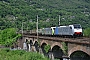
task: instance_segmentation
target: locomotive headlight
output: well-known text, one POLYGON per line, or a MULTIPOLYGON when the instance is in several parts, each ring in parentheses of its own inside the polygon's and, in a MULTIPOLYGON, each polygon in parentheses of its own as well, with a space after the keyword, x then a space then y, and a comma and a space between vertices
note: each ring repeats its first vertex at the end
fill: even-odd
POLYGON ((79 34, 80 36, 81 32, 75 32, 75 34, 79 34))

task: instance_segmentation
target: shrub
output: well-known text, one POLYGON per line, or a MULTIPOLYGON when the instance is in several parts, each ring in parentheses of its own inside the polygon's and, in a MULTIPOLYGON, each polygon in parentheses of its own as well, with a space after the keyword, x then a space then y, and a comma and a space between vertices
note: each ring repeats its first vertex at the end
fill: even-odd
POLYGON ((86 28, 84 31, 84 36, 89 37, 90 37, 90 28, 86 28))
POLYGON ((28 52, 21 50, 14 50, 4 49, 0 49, 0 60, 49 60, 49 59, 42 55, 38 53, 32 52, 28 52))

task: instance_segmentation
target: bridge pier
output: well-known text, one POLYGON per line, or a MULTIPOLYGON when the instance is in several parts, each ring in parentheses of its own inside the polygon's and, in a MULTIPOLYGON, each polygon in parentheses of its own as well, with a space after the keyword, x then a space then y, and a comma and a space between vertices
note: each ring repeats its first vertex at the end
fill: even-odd
POLYGON ((71 59, 67 56, 63 56, 63 60, 69 60, 71 59))
POLYGON ((51 60, 54 60, 54 56, 52 52, 53 51, 49 51, 48 56, 51 60))
POLYGON ((23 44, 23 50, 27 50, 27 43, 25 41, 23 44))
POLYGON ((29 53, 31 50, 31 46, 32 45, 28 44, 29 48, 29 53))

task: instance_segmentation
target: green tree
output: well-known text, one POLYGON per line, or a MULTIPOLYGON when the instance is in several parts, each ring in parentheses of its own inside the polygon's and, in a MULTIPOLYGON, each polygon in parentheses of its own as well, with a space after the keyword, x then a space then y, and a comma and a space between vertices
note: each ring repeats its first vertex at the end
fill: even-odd
POLYGON ((49 46, 51 45, 45 45, 44 49, 46 53, 48 53, 51 47, 49 46))
POLYGON ((62 48, 65 55, 67 55, 67 52, 68 48, 65 42, 62 42, 63 47, 62 48))
POLYGON ((86 28, 84 31, 84 36, 90 37, 90 28, 86 28))
POLYGON ((13 44, 17 39, 18 38, 22 36, 20 34, 16 34, 16 30, 13 28, 9 28, 7 29, 1 30, 0 35, 0 44, 7 46, 9 46, 13 44))

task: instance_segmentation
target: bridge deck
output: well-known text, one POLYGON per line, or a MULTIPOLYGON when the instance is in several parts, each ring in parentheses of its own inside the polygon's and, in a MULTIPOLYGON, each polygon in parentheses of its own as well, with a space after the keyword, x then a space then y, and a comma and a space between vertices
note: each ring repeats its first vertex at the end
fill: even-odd
MULTIPOLYGON (((90 46, 90 38, 85 37, 75 38, 67 38, 55 37, 42 36, 38 36, 38 39, 43 39, 56 41, 69 42, 80 44, 89 44, 90 46)), ((22 36, 33 38, 37 38, 37 36, 31 35, 24 35, 22 36)))

